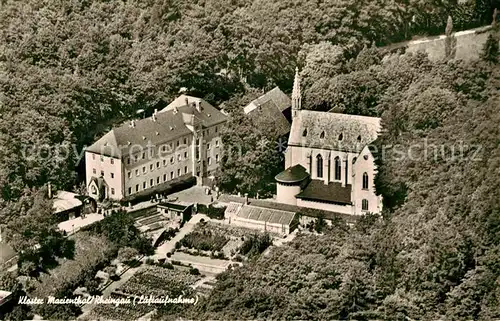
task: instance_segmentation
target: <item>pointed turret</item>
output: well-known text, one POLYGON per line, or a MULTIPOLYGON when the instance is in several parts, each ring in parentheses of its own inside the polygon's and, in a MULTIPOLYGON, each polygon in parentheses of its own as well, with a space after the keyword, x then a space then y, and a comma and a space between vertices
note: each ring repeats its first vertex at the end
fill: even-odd
POLYGON ((294 82, 292 94, 292 116, 295 117, 298 115, 298 112, 301 108, 301 102, 300 83, 300 79, 298 67, 296 67, 295 77, 294 82))

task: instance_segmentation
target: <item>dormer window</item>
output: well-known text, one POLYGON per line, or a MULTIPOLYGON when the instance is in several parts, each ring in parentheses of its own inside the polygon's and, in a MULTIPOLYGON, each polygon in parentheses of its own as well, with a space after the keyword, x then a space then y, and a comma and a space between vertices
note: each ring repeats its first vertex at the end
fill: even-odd
POLYGON ((307 129, 304 129, 303 133, 302 134, 303 137, 306 137, 307 135, 307 129))
POLYGON ((325 133, 323 130, 320 135, 320 138, 323 139, 324 139, 325 135, 325 133))
POLYGON ((343 134, 341 133, 338 138, 339 141, 342 141, 343 139, 343 134))

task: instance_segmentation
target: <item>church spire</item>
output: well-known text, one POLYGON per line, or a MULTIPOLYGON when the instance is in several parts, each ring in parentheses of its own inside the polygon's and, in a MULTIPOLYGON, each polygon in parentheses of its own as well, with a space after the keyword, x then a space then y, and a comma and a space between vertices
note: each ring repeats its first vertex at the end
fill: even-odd
POLYGON ((298 67, 296 67, 295 72, 295 76, 292 94, 291 99, 292 97, 292 113, 293 117, 297 116, 298 112, 301 108, 301 101, 300 84, 300 80, 299 71, 298 67))

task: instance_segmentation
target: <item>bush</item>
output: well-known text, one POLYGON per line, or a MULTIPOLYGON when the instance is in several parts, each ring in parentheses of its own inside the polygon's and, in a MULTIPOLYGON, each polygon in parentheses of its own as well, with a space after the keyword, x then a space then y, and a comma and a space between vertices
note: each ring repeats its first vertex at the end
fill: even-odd
POLYGON ((181 244, 178 240, 175 244, 175 249, 180 249, 182 245, 181 244))
POLYGON ((190 268, 189 273, 192 275, 200 275, 200 273, 198 269, 196 268, 190 268))
POLYGON ((154 259, 150 258, 147 258, 145 262, 147 265, 154 265, 155 262, 154 259))
POLYGON ((181 265, 183 264, 179 261, 173 260, 172 259, 171 264, 176 265, 182 266, 181 265))
POLYGON ((249 258, 260 254, 266 250, 272 244, 272 240, 269 234, 265 233, 267 234, 261 235, 256 235, 258 234, 252 235, 246 239, 240 248, 240 253, 249 257, 249 258))
POLYGON ((185 236, 180 242, 182 246, 192 249, 191 248, 203 251, 220 251, 228 241, 226 237, 208 230, 202 231, 194 231, 185 236))
POLYGON ((165 268, 173 270, 174 268, 173 264, 169 262, 167 262, 161 265, 161 266, 165 268))

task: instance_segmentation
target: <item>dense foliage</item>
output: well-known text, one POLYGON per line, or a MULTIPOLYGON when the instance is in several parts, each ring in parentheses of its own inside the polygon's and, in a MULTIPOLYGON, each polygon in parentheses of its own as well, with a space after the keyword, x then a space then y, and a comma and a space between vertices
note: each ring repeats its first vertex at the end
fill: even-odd
POLYGON ((125 212, 120 210, 107 216, 102 220, 82 229, 92 233, 104 236, 118 248, 127 247, 135 248, 140 254, 149 255, 154 254, 154 249, 151 240, 143 235, 134 224, 134 219, 125 212))
POLYGON ((248 257, 248 258, 252 258, 257 256, 264 252, 268 247, 272 245, 272 239, 268 233, 263 234, 257 234, 251 235, 246 237, 243 243, 239 249, 239 253, 248 257))
POLYGON ((228 241, 228 238, 221 234, 204 229, 200 231, 194 231, 188 234, 182 239, 179 241, 181 246, 183 246, 189 249, 196 249, 202 251, 210 251, 214 252, 217 251, 221 251, 224 246, 228 241))

